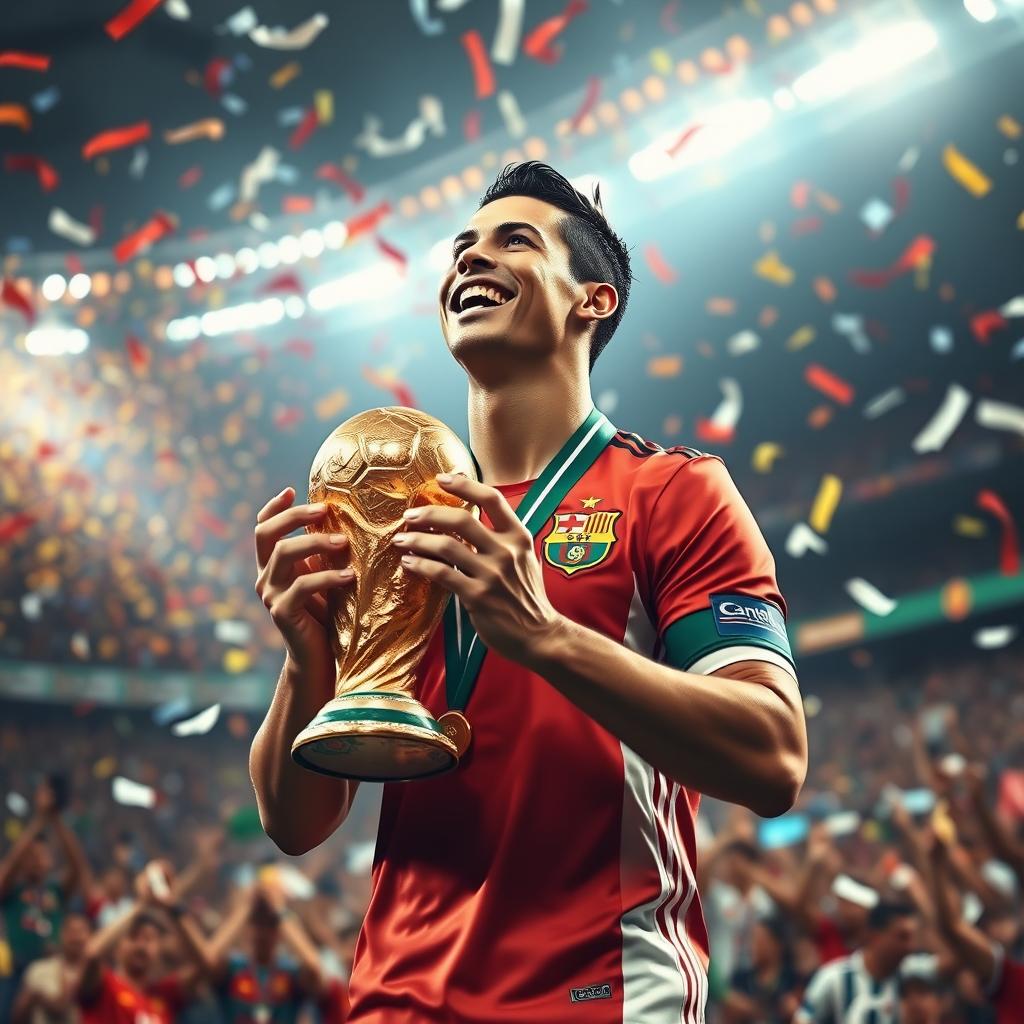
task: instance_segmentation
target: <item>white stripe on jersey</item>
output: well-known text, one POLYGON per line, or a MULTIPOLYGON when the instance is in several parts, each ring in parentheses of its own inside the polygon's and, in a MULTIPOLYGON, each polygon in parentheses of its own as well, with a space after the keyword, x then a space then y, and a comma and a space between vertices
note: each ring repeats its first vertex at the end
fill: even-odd
POLYGON ((806 989, 803 1002, 794 1019, 797 1024, 899 1024, 898 982, 896 976, 877 983, 865 969, 862 950, 826 964, 813 975, 806 989))
MULTIPOLYGON (((652 1024, 703 1024, 707 981, 700 959, 691 945, 685 927, 685 916, 695 894, 695 884, 679 834, 677 815, 681 789, 655 770, 632 750, 620 743, 625 771, 620 862, 623 888, 630 888, 626 874, 631 868, 655 863, 661 880, 660 893, 644 904, 631 909, 622 915, 623 1022, 652 1024), (668 927, 663 929, 659 915, 668 927)), ((640 599, 634 575, 634 589, 623 644, 648 657, 655 646, 657 636, 640 599)))

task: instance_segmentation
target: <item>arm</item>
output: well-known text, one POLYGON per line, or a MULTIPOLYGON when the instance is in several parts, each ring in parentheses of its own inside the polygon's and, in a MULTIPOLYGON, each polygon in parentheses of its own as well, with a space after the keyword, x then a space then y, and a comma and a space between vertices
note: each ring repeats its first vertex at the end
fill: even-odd
POLYGON ((218 827, 213 829, 201 829, 195 837, 196 855, 182 873, 178 874, 172 886, 173 898, 179 902, 216 866, 218 853, 223 837, 223 831, 218 827))
POLYGON ((291 658, 286 658, 269 710, 252 743, 249 761, 250 776, 256 795, 261 821, 267 834, 285 854, 297 856, 319 845, 343 823, 349 813, 359 782, 331 778, 300 767, 291 758, 291 745, 295 738, 334 696, 333 678, 302 680, 291 658))
POLYGON ((42 832, 46 823, 45 818, 41 815, 37 814, 24 829, 0 864, 0 898, 5 898, 9 893, 22 862, 31 845, 42 832))
POLYGON ((968 790, 972 807, 988 841, 996 855, 1012 867, 1020 885, 1024 888, 1024 846, 1011 835, 996 815, 986 797, 985 788, 986 766, 979 764, 974 764, 967 771, 968 790))
POLYGON ((279 916, 281 937, 299 961, 299 982, 306 995, 314 999, 320 998, 324 987, 318 950, 303 927, 298 917, 287 905, 287 899, 281 886, 273 881, 265 881, 258 887, 259 897, 279 916))
POLYGON ((807 773, 807 740, 802 705, 796 681, 787 671, 769 662, 751 661, 736 662, 710 675, 693 674, 651 661, 605 636, 560 616, 557 628, 537 641, 524 662, 646 761, 683 786, 729 802, 742 804, 765 818, 781 815, 793 806, 807 773))
POLYGON ((57 838, 67 860, 67 869, 61 881, 61 886, 65 901, 70 900, 78 890, 86 894, 92 891, 92 882, 91 873, 87 859, 81 844, 69 825, 56 813, 52 820, 57 838))
POLYGON ((76 993, 78 1002, 91 1003, 99 993, 102 978, 103 964, 108 954, 131 925, 143 908, 142 901, 135 904, 130 912, 124 914, 90 937, 85 949, 82 972, 79 977, 76 993))
POLYGON ((256 885, 252 885, 240 893, 228 915, 224 918, 214 934, 207 948, 210 965, 210 977, 213 984, 218 985, 223 982, 228 962, 228 955, 231 948, 251 914, 257 893, 256 885))

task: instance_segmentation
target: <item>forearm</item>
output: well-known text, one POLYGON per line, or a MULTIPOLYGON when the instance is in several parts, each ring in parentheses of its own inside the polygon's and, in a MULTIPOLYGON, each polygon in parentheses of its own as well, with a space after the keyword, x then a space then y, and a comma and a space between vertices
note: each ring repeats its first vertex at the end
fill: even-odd
POLYGON ((36 816, 29 823, 15 842, 5 858, 0 863, 0 895, 4 895, 8 889, 25 855, 31 844, 42 832, 45 822, 42 817, 36 816))
POLYGON ((78 888, 83 888, 88 879, 89 869, 83 848, 72 830, 61 817, 55 816, 53 820, 54 829, 59 843, 68 863, 68 871, 65 884, 66 892, 69 898, 78 888))
POLYGON ((299 678, 290 660, 286 659, 270 708, 252 743, 249 762, 251 780, 255 790, 261 821, 268 836, 287 854, 298 855, 318 845, 334 832, 347 816, 355 788, 346 781, 320 775, 299 766, 291 759, 291 746, 295 738, 334 695, 330 680, 305 680, 299 678))
POLYGON ((280 928, 282 937, 296 957, 300 965, 308 974, 319 982, 320 974, 320 960, 317 949, 294 912, 288 913, 282 918, 280 928))
POLYGON ((678 783, 719 799, 741 804, 766 817, 781 814, 791 806, 806 771, 806 739, 801 735, 802 719, 773 688, 756 683, 685 672, 655 662, 606 637, 564 618, 555 637, 527 657, 529 666, 647 762, 678 783))

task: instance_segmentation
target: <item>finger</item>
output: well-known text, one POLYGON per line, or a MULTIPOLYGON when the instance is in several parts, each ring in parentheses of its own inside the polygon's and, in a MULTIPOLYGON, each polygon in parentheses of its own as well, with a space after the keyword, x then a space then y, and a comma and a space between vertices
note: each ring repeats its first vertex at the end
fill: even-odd
POLYGON ((301 505, 281 511, 258 523, 255 529, 256 556, 258 567, 262 570, 269 560, 276 544, 280 539, 296 529, 321 519, 326 511, 326 505, 301 505))
POLYGON ((490 486, 470 479, 462 474, 453 475, 439 474, 436 479, 443 489, 480 506, 487 514, 495 529, 501 531, 512 531, 525 529, 501 492, 490 486))
POLYGON ((477 594, 477 584, 469 577, 459 572, 442 562, 410 554, 402 556, 401 562, 404 569, 435 582, 459 597, 465 607, 469 608, 472 601, 477 594))
POLYGON ((335 556, 342 556, 348 552, 348 539, 342 534, 334 535, 314 533, 280 540, 275 546, 267 564, 266 580, 271 585, 280 589, 288 585, 296 573, 296 562, 306 565, 306 557, 317 553, 324 562, 324 567, 342 568, 342 564, 335 564, 336 560, 335 556), (341 538, 337 543, 332 540, 333 535, 341 538))
POLYGON ((471 551, 465 544, 446 534, 415 532, 394 535, 393 543, 399 550, 438 560, 456 567, 466 575, 478 578, 487 571, 487 564, 482 556, 471 551))
POLYGON ((257 514, 257 523, 261 523, 268 519, 273 515, 289 506, 294 495, 293 489, 289 486, 268 501, 257 514))
POLYGON ((501 546, 493 530, 488 528, 466 510, 437 505, 418 507, 408 511, 403 516, 403 528, 412 531, 435 530, 439 532, 455 534, 471 544, 479 551, 490 553, 496 552, 501 546))
POLYGON ((351 569, 328 570, 301 575, 294 580, 289 587, 271 601, 269 607, 272 617, 276 620, 293 616, 296 610, 303 606, 308 597, 321 591, 349 585, 354 581, 354 575, 351 569))

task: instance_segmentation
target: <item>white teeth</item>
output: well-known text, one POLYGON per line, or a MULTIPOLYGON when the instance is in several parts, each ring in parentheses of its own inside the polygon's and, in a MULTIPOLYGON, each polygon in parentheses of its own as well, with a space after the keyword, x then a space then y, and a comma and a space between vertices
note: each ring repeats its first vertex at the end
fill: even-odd
POLYGON ((501 305, 508 301, 503 295, 496 290, 492 288, 477 285, 466 288, 461 294, 459 300, 459 311, 461 312, 465 307, 466 300, 475 295, 482 295, 487 297, 501 305))

